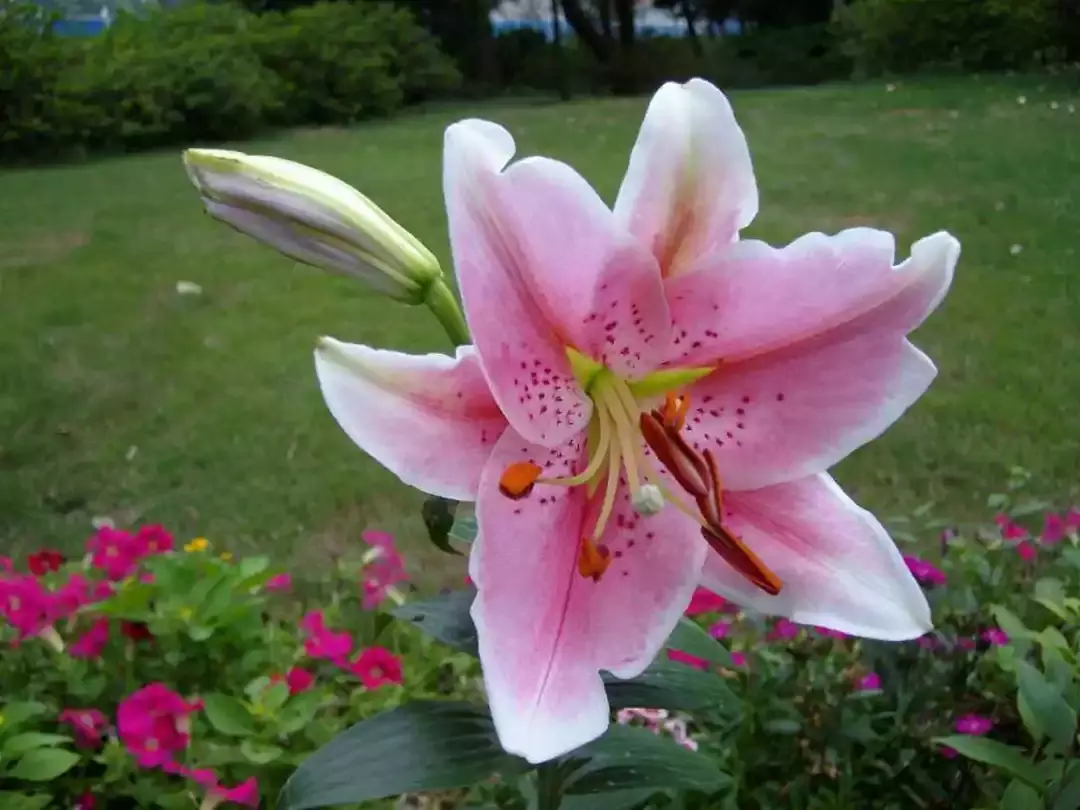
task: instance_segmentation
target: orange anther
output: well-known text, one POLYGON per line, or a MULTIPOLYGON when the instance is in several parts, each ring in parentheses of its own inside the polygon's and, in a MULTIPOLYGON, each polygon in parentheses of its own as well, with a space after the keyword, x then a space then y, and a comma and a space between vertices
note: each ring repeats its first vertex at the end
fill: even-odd
POLYGON ((532 490, 542 471, 541 467, 531 462, 515 462, 505 469, 499 481, 499 490, 506 497, 516 500, 526 497, 532 490))
POLYGON ((669 391, 665 396, 665 402, 661 411, 663 424, 677 431, 682 429, 685 424, 686 415, 689 408, 689 397, 686 395, 679 396, 669 391))
POLYGON ((608 547, 602 544, 596 544, 588 537, 582 539, 578 560, 578 570, 581 577, 591 578, 594 582, 598 582, 611 563, 611 557, 608 547))
POLYGON ((741 539, 722 527, 717 526, 701 529, 704 538, 717 553, 742 576, 761 590, 770 595, 776 595, 782 590, 783 584, 779 577, 760 560, 746 545, 741 539))

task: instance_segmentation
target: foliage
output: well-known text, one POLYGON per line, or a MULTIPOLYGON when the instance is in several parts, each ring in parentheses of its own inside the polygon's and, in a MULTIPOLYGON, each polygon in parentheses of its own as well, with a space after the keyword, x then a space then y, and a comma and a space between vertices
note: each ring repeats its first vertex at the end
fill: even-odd
POLYGON ((1040 62, 1053 61, 1062 55, 1061 28, 1058 24, 1056 0, 988 0, 974 4, 963 0, 851 0, 836 9, 834 19, 846 50, 863 73, 902 72, 945 66, 979 70, 1029 67, 1040 62))
POLYGON ((87 41, 60 39, 37 23, 29 7, 2 0, 12 12, 0 14, 0 48, 11 65, 0 80, 0 114, 7 124, 0 142, 0 159, 55 155, 90 149, 138 149, 169 143, 246 138, 270 124, 343 123, 393 113, 405 104, 445 93, 458 83, 457 71, 407 11, 381 4, 323 3, 259 17, 229 3, 184 3, 175 8, 153 7, 138 16, 124 13, 104 34, 87 41))

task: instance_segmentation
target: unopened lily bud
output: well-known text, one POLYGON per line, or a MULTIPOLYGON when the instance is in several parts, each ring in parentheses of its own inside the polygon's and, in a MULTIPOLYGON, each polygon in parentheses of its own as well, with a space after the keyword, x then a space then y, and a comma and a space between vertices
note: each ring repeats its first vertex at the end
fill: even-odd
POLYGON ((392 298, 411 304, 423 303, 431 285, 443 275, 437 259, 423 244, 352 186, 319 170, 284 159, 216 149, 187 149, 183 155, 186 171, 202 197, 208 213, 237 230, 264 242, 293 259, 324 269, 356 277, 392 298))

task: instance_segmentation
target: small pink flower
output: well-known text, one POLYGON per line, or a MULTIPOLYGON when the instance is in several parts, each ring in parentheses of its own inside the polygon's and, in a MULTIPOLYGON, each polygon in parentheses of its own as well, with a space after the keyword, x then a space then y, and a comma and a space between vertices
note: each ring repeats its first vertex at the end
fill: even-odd
POLYGON ((332 661, 340 666, 344 666, 344 662, 352 648, 352 641, 350 635, 346 632, 334 632, 325 628, 309 636, 305 641, 304 646, 308 656, 315 659, 332 661))
POLYGON ((794 640, 800 635, 801 629, 798 625, 785 618, 780 618, 775 621, 771 630, 767 636, 767 640, 771 641, 775 641, 779 640, 783 641, 794 640))
POLYGON ((1063 522, 1065 530, 1069 532, 1080 530, 1080 509, 1073 507, 1065 515, 1063 522))
POLYGON ((708 669, 709 663, 707 660, 697 657, 683 651, 675 649, 667 649, 667 655, 670 660, 698 669, 703 670, 708 669))
POLYGON ((96 749, 100 744, 102 735, 108 723, 106 716, 97 709, 64 709, 58 717, 59 723, 68 724, 73 728, 76 745, 81 748, 88 749, 96 749))
POLYGON ((373 548, 377 548, 384 552, 391 552, 396 553, 396 548, 393 535, 389 533, 375 530, 367 530, 361 533, 361 539, 366 543, 373 548))
POLYGON ((994 724, 992 719, 980 715, 972 714, 967 714, 956 719, 954 726, 956 732, 962 734, 976 736, 982 736, 988 733, 993 728, 994 724))
POLYGON ((935 650, 940 646, 937 638, 931 635, 924 635, 919 637, 915 640, 920 649, 927 650, 935 650))
POLYGON ((289 694, 293 695, 307 691, 313 686, 315 678, 313 674, 307 670, 300 668, 292 667, 285 675, 277 674, 271 676, 271 683, 283 682, 287 684, 289 690, 289 694))
POLYGON ((942 746, 939 748, 939 752, 942 757, 949 759, 955 759, 959 753, 956 750, 948 746, 942 746))
POLYGON ((140 527, 132 539, 131 546, 136 558, 160 554, 174 550, 174 538, 163 526, 153 524, 140 527))
POLYGON ((734 666, 743 668, 748 666, 748 660, 745 654, 741 652, 731 652, 731 659, 734 666))
POLYGON ((695 616, 707 613, 721 612, 729 605, 728 600, 703 587, 698 587, 694 592, 689 605, 684 612, 686 616, 695 616))
POLYGON ((1018 540, 1026 538, 1028 534, 1026 530, 1021 526, 1013 522, 1009 516, 1002 512, 995 516, 994 521, 1000 529, 1003 538, 1007 540, 1018 540))
POLYGON ((871 672, 858 679, 857 688, 862 691, 881 690, 881 681, 880 677, 877 673, 871 672))
POLYGON ((1052 545, 1058 543, 1063 540, 1067 532, 1064 518, 1058 514, 1052 513, 1048 513, 1045 517, 1043 530, 1040 537, 1041 542, 1048 545, 1052 545))
POLYGON ((1037 555, 1037 549, 1035 545, 1029 541, 1024 541, 1016 546, 1017 553, 1023 561, 1028 562, 1033 561, 1037 555))
POLYGON ((957 642, 960 649, 967 651, 974 650, 977 645, 974 639, 964 637, 966 638, 959 638, 957 642))
POLYGON ((1009 637, 1004 631, 999 628, 991 628, 982 632, 981 636, 983 640, 993 646, 1003 646, 1009 644, 1009 637))
POLYGON ((47 573, 59 571, 61 566, 65 560, 65 556, 58 551, 51 549, 43 549, 28 556, 27 565, 28 569, 33 575, 38 577, 46 575, 47 573))
POLYGON ((942 585, 946 584, 946 576, 942 571, 932 564, 912 555, 904 555, 903 559, 908 568, 919 583, 930 585, 942 585))
POLYGON ((8 573, 12 573, 14 569, 13 563, 10 557, 0 555, 0 572, 8 573))
POLYGON ((15 575, 7 578, 0 578, 0 613, 17 632, 19 640, 37 635, 52 625, 56 618, 58 605, 55 596, 42 586, 38 579, 32 576, 15 575))
POLYGON ((365 557, 366 563, 361 579, 362 605, 365 610, 372 610, 385 600, 393 586, 407 580, 403 559, 395 547, 392 534, 375 531, 365 531, 361 538, 373 548, 365 557))
POLYGON ((730 634, 731 623, 727 621, 718 621, 710 626, 708 630, 709 635, 718 640, 726 638, 730 634))
POLYGON ((814 629, 817 634, 825 638, 842 639, 850 638, 849 634, 829 628, 818 626, 814 628, 814 629))
POLYGON ((94 796, 90 791, 86 791, 75 800, 72 810, 95 810, 96 806, 96 801, 94 796))
POLYGON ((199 704, 190 702, 161 683, 152 683, 123 698, 119 706, 117 716, 117 729, 121 742, 135 758, 140 767, 148 768, 161 767, 174 761, 177 753, 187 748, 190 742, 190 715, 199 708, 199 704))
POLYGON ((266 582, 265 587, 267 591, 275 592, 290 591, 292 587, 292 581, 291 574, 286 572, 278 574, 272 577, 266 582))
POLYGON ((371 647, 363 650, 351 666, 351 671, 361 682, 366 689, 374 689, 387 685, 399 685, 403 683, 402 669, 400 660, 389 651, 380 647, 371 647))
POLYGON ((95 568, 104 571, 107 578, 113 581, 121 580, 134 572, 138 557, 138 549, 132 536, 127 532, 103 526, 87 541, 87 550, 91 555, 91 565, 95 568))
POLYGON ((94 621, 90 628, 70 646, 69 653, 73 658, 82 659, 91 659, 100 657, 109 639, 109 622, 107 618, 101 618, 94 621))
POLYGON ((80 573, 73 573, 63 585, 54 592, 57 616, 61 618, 69 616, 85 606, 100 601, 112 595, 112 589, 109 583, 101 582, 93 583, 80 573))
POLYGON ((226 788, 219 785, 211 788, 209 792, 211 797, 219 802, 225 802, 253 808, 257 807, 259 803, 259 791, 256 777, 252 777, 232 788, 226 788))
POLYGON ((628 725, 640 720, 648 727, 653 728, 669 717, 669 711, 662 709, 653 709, 647 708, 629 707, 618 711, 616 717, 618 723, 622 725, 628 725))
POLYGON ((123 636, 135 642, 146 641, 152 641, 154 637, 145 623, 139 622, 123 621, 121 624, 121 632, 123 636))
POLYGON ((197 784, 205 788, 212 788, 218 784, 218 778, 215 772, 209 768, 189 768, 178 763, 174 762, 167 762, 162 766, 162 770, 168 773, 182 776, 193 781, 197 784))
POLYGON ((314 634, 325 630, 325 619, 322 611, 312 610, 305 614, 299 622, 299 626, 302 631, 308 634, 314 634))

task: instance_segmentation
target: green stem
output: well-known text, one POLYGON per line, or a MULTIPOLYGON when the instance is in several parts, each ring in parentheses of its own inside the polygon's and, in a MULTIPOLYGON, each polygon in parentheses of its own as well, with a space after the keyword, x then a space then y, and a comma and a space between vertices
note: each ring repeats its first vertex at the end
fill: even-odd
POLYGON ((444 280, 440 278, 430 284, 424 302, 442 325, 448 336, 455 346, 468 345, 471 341, 469 331, 460 307, 451 291, 444 280))
POLYGON ((549 762, 538 766, 536 773, 536 795, 535 810, 558 810, 561 804, 562 792, 561 773, 557 762, 549 762))

